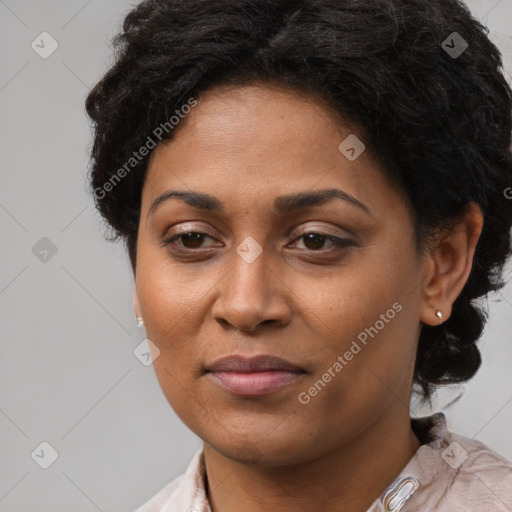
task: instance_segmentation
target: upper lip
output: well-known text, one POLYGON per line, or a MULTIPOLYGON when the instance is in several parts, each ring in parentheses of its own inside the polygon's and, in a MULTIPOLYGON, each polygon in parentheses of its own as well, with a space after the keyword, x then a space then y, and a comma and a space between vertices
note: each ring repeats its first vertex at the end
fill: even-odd
POLYGON ((290 362, 278 357, 267 355, 254 356, 256 357, 230 356, 220 358, 210 365, 206 366, 207 372, 236 372, 245 373, 269 371, 288 371, 298 373, 304 372, 304 370, 290 362))

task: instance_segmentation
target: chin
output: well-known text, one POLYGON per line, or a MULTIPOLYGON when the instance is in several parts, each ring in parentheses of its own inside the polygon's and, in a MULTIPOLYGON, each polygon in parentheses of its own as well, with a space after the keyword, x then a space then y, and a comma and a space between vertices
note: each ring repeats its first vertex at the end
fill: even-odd
POLYGON ((222 430, 217 431, 216 435, 200 436, 210 446, 225 457, 246 464, 264 466, 283 466, 301 463, 313 457, 311 438, 304 431, 298 432, 280 431, 269 429, 262 430, 260 426, 257 432, 239 429, 231 435, 227 432, 222 430))

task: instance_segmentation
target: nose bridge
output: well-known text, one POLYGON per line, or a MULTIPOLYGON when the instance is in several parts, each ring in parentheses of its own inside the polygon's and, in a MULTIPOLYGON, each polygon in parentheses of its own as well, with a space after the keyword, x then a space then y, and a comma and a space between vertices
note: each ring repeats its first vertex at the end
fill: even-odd
POLYGON ((216 302, 213 308, 213 313, 215 318, 231 324, 239 329, 252 330, 261 322, 272 320, 282 323, 288 319, 290 314, 287 302, 278 283, 274 271, 270 268, 271 262, 269 256, 260 245, 251 237, 246 237, 232 252, 229 262, 231 269, 222 282, 216 302))
POLYGON ((230 263, 232 267, 232 271, 228 277, 228 292, 233 298, 248 299, 255 305, 260 301, 268 298, 269 288, 272 281, 272 274, 269 267, 270 263, 268 256, 264 251, 262 246, 252 237, 246 237, 236 248, 232 256, 230 263))

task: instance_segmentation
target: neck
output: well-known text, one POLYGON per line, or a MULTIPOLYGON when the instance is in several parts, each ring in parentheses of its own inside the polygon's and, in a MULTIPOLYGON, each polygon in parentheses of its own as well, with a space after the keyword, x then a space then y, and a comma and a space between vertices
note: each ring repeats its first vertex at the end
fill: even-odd
POLYGON ((276 467, 249 465, 223 455, 205 441, 204 450, 206 470, 208 477, 208 498, 212 512, 268 512, 302 512, 306 510, 313 512, 339 512, 343 502, 343 512, 365 512, 408 463, 421 444, 411 430, 409 413, 389 414, 378 420, 355 439, 315 459, 297 465, 276 467))

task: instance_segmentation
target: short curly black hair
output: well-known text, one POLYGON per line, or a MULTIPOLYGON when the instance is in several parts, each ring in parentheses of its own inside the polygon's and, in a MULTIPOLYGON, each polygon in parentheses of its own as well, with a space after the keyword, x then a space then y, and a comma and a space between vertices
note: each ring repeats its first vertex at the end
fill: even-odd
POLYGON ((512 194, 511 161, 511 90, 503 74, 500 51, 488 40, 488 29, 472 17, 465 4, 456 0, 144 0, 127 14, 122 29, 114 38, 115 63, 89 93, 85 106, 95 128, 91 157, 90 186, 97 207, 112 231, 111 240, 124 240, 134 273, 142 189, 151 150, 133 164, 133 151, 146 146, 156 127, 167 124, 158 140, 170 140, 175 133, 168 119, 190 101, 216 86, 260 84, 282 86, 323 99, 337 116, 361 127, 366 147, 381 161, 387 174, 404 190, 412 206, 417 240, 424 242, 430 233, 455 217, 472 201, 479 205, 484 215, 484 225, 467 283, 454 304, 451 317, 439 326, 422 326, 416 359, 414 383, 425 399, 430 399, 435 386, 469 380, 482 363, 476 342, 483 332, 486 314, 479 299, 503 286, 503 267, 511 252, 512 194), (133 170, 125 165, 130 160, 133 170))

